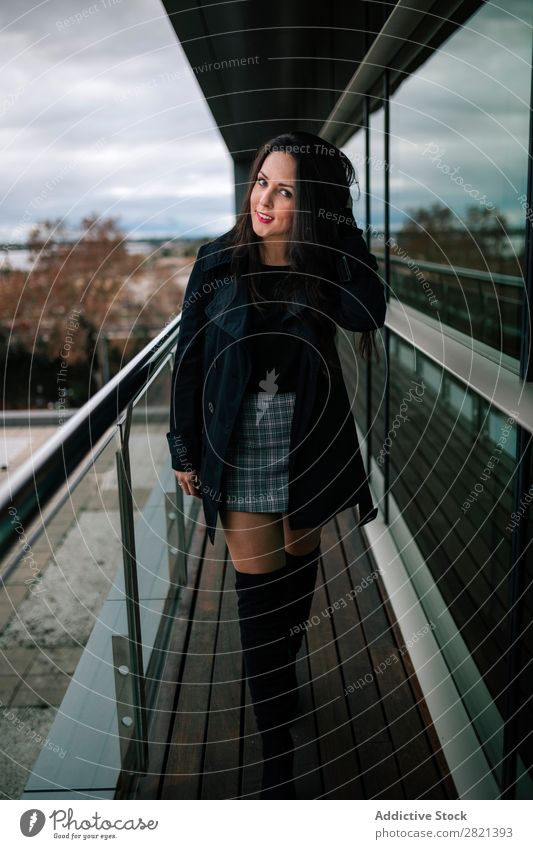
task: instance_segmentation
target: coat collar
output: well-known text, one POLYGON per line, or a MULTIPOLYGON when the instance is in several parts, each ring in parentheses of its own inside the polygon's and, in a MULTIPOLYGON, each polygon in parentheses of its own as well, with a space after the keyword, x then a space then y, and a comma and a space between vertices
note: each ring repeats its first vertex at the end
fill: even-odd
MULTIPOLYGON (((234 274, 230 276, 222 274, 223 267, 231 264, 232 248, 224 245, 224 235, 208 244, 201 263, 202 270, 206 272, 220 268, 218 276, 210 274, 210 282, 216 289, 204 311, 209 319, 235 338, 241 338, 250 334, 250 313, 251 301, 245 277, 237 276, 236 282, 234 274)), ((287 310, 282 320, 284 324, 309 304, 305 288, 302 284, 287 296, 287 310)), ((351 270, 345 254, 341 253, 336 259, 336 268, 338 279, 344 282, 351 280, 351 270)), ((291 322, 291 332, 303 338, 308 338, 308 329, 304 322, 291 322)))
MULTIPOLYGON (((245 277, 233 274, 229 276, 220 274, 210 276, 210 284, 214 287, 215 291, 206 307, 205 312, 209 319, 235 338, 239 338, 249 335, 251 329, 250 312, 252 305, 249 288, 245 277)), ((301 284, 296 290, 287 295, 287 310, 282 319, 283 324, 309 304, 305 287, 301 284)), ((214 251, 204 256, 202 262, 202 269, 206 271, 221 267, 231 261, 231 249, 214 251)), ((299 335, 306 337, 306 333, 303 324, 299 323, 293 330, 299 335)))
MULTIPOLYGON (((232 247, 224 247, 224 237, 220 237, 207 245, 207 249, 202 259, 202 270, 208 271, 213 268, 230 262, 232 257, 232 247)), ((339 280, 346 283, 352 279, 351 270, 345 254, 341 253, 336 260, 336 269, 339 280)))

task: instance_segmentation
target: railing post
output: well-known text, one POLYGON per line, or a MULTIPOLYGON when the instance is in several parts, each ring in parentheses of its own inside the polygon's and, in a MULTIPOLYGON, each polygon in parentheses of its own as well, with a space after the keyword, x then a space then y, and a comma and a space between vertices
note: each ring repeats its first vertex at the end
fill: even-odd
POLYGON ((186 545, 183 497, 183 492, 177 484, 175 492, 165 492, 165 504, 167 528, 167 541, 169 549, 169 578, 179 586, 185 586, 187 582, 187 570, 185 546, 186 545), (175 560, 171 561, 172 556, 175 560))
MULTIPOLYGON (((167 539, 169 546, 169 553, 177 557, 176 570, 176 578, 178 585, 185 586, 187 582, 187 567, 185 547, 186 546, 185 531, 184 503, 183 490, 178 484, 177 479, 174 474, 175 489, 173 493, 166 493, 167 539), (172 502, 175 493, 175 508, 172 502)), ((174 353, 172 353, 169 359, 169 365, 172 373, 175 359, 174 353)), ((170 570, 172 576, 174 570, 170 570)))
POLYGON ((111 634, 115 687, 120 748, 120 758, 123 769, 126 762, 131 745, 131 741, 135 733, 134 708, 136 704, 135 687, 135 676, 132 675, 130 667, 131 660, 130 641, 128 636, 111 634))
POLYGON ((116 459, 123 556, 130 663, 129 668, 132 675, 131 684, 133 696, 132 710, 134 722, 134 728, 132 736, 136 754, 133 761, 135 771, 146 773, 148 766, 148 730, 146 696, 142 650, 142 643, 134 523, 129 450, 129 439, 132 415, 132 403, 127 408, 125 416, 119 424, 117 432, 119 447, 116 453, 116 459))

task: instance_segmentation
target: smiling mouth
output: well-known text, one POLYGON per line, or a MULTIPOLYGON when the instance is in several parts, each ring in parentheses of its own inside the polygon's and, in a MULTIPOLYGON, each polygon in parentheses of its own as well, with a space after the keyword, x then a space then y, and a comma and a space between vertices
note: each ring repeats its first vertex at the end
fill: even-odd
POLYGON ((258 218, 261 223, 269 223, 274 220, 273 217, 262 213, 257 210, 256 209, 256 214, 258 218))

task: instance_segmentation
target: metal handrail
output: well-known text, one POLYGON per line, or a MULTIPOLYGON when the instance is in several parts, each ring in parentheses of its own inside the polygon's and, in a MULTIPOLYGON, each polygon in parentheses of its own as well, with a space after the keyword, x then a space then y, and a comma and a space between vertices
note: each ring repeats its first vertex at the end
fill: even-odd
POLYGON ((0 489, 0 560, 8 554, 19 538, 14 526, 20 523, 25 528, 39 515, 102 436, 113 424, 117 424, 127 408, 147 385, 163 360, 170 352, 177 340, 181 316, 178 316, 86 403, 22 465, 8 479, 0 489))
MULTIPOLYGON (((431 271, 441 274, 445 276, 461 277, 490 282, 515 287, 523 287, 524 283, 523 278, 519 276, 480 270, 454 265, 446 265, 430 261, 414 259, 416 266, 422 270, 431 271)), ((390 263, 409 265, 413 261, 409 258, 398 256, 390 256, 390 263)), ((373 253, 377 257, 384 258, 384 252, 373 249, 373 253)))
MULTIPOLYGON (((39 515, 109 427, 117 423, 129 405, 148 383, 152 375, 177 341, 181 316, 177 315, 158 335, 85 404, 23 464, 8 478, 0 489, 0 560, 6 556, 19 538, 15 528, 17 523, 27 526, 39 515), (14 508, 17 514, 9 513, 9 508, 14 508)), ((516 286, 521 279, 510 275, 494 274, 470 269, 453 268, 421 260, 416 263, 421 269, 437 271, 444 274, 490 279, 494 282, 516 286)), ((400 257, 391 257, 392 262, 402 263, 407 261, 400 257)))

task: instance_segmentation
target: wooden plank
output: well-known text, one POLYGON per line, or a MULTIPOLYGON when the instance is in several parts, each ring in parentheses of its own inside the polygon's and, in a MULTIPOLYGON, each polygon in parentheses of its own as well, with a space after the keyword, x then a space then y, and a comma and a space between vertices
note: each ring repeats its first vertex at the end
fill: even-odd
MULTIPOLYGON (((413 699, 417 706, 428 742, 439 776, 439 782, 435 789, 437 795, 430 798, 441 798, 458 799, 458 793, 441 746, 438 735, 416 674, 412 660, 408 651, 404 651, 402 657, 408 681, 413 693, 413 699)), ((379 591, 398 645, 402 644, 402 637, 390 600, 387 595, 381 579, 376 585, 379 591)))
MULTIPOLYGON (((324 790, 321 777, 314 711, 314 707, 306 645, 304 640, 296 661, 297 676, 300 688, 299 716, 291 728, 291 735, 293 739, 295 752, 294 763, 294 774, 297 799, 318 799, 324 790)), ((247 685, 244 689, 244 728, 243 751, 242 793, 245 798, 259 798, 262 769, 262 749, 260 736, 257 732, 249 691, 247 685)))
MULTIPOLYGON (((330 799, 351 799, 360 797, 361 785, 357 758, 350 720, 344 695, 344 688, 341 671, 339 666, 331 621, 328 617, 319 615, 327 608, 327 599, 324 586, 325 580, 321 556, 318 578, 310 618, 312 624, 314 615, 319 617, 319 622, 308 629, 307 634, 312 685, 316 707, 316 715, 324 789, 324 797, 330 799)), ((328 535, 323 531, 325 540, 328 535)))
POLYGON ((220 610, 225 543, 223 535, 218 535, 203 561, 198 589, 192 614, 192 621, 183 676, 179 686, 178 702, 174 718, 174 722, 161 798, 182 799, 199 799, 206 729, 217 631, 220 610))
MULTIPOLYGON (((345 693, 346 686, 371 671, 401 646, 401 635, 380 580, 368 581, 373 568, 351 510, 343 512, 323 529, 322 559, 311 614, 320 618, 309 628, 297 661, 302 713, 291 730, 295 744, 295 771, 297 798, 457 798, 407 651, 383 676, 373 672, 372 682, 351 693, 345 693), (366 577, 367 587, 355 595, 352 591, 366 577), (339 598, 347 598, 348 605, 330 609, 339 598)), ((222 535, 218 545, 199 570, 197 593, 189 586, 183 592, 182 605, 191 604, 190 627, 176 627, 158 708, 162 711, 155 726, 149 774, 140 783, 139 798, 259 798, 262 765, 260 736, 257 732, 248 689, 244 684, 232 564, 229 558, 221 568, 227 551, 222 535), (177 705, 167 765, 164 754, 173 697, 177 705)))
POLYGON ((299 687, 299 698, 298 717, 291 729, 291 733, 294 743, 294 774, 297 799, 317 799, 323 795, 324 789, 320 763, 315 711, 306 641, 305 638, 296 660, 296 670, 299 687))
MULTIPOLYGON (((385 604, 386 592, 379 576, 371 585, 371 592, 359 593, 361 616, 367 617, 379 606, 391 640, 388 646, 382 640, 368 645, 372 660, 372 673, 378 687, 401 776, 406 798, 450 798, 450 785, 443 782, 442 760, 435 757, 434 743, 437 735, 430 739, 426 728, 429 714, 407 650, 405 646, 390 603, 385 604), (423 714, 418 705, 422 703, 425 707, 423 714), (412 685, 416 683, 416 691, 412 685)), ((358 532, 353 511, 347 511, 345 515, 338 517, 341 534, 351 529, 353 533, 345 536, 347 556, 350 557, 350 543, 358 532)))
POLYGON ((386 663, 396 656, 396 661, 387 666, 381 674, 375 673, 393 741, 396 757, 400 770, 406 798, 410 799, 429 798, 443 798, 434 791, 440 779, 433 757, 407 677, 401 656, 396 652, 391 653, 378 646, 372 654, 376 669, 380 663, 386 663))
MULTIPOLYGON (((327 585, 330 614, 342 667, 344 692, 351 721, 359 763, 361 781, 360 798, 404 798, 400 780, 400 772, 394 756, 394 748, 375 680, 366 681, 365 677, 372 669, 372 658, 368 648, 358 605, 359 594, 366 592, 366 584, 372 581, 370 563, 360 545, 358 551, 355 545, 359 531, 352 535, 343 524, 342 530, 350 536, 339 543, 339 539, 345 535, 329 524, 323 533, 323 551, 329 552, 324 557, 328 581, 327 585), (345 557, 346 547, 350 553, 348 562, 355 561, 353 581, 345 557), (390 790, 383 796, 384 786, 389 786, 390 790)), ((387 627, 387 620, 379 607, 375 615, 375 632, 383 632, 387 627)))
MULTIPOLYGON (((407 738, 412 737, 412 745, 420 759, 424 760, 427 750, 421 750, 415 729, 413 727, 413 699, 404 697, 411 695, 408 686, 405 690, 405 671, 400 659, 397 664, 391 663, 381 675, 377 670, 383 668, 379 665, 388 658, 398 658, 398 645, 385 612, 375 579, 357 596, 359 613, 365 633, 370 659, 369 673, 372 677, 371 683, 377 691, 377 700, 392 741, 394 756, 400 775, 403 790, 398 798, 416 798, 412 785, 404 783, 404 772, 409 775, 412 762, 406 764, 406 758, 402 757, 404 740, 399 731, 396 719, 403 714, 405 725, 409 727, 407 738), (393 703, 398 701, 402 704, 399 708, 393 703)), ((395 798, 398 791, 398 781, 393 785, 388 776, 391 759, 387 758, 382 764, 381 798, 395 798)), ((348 530, 352 529, 354 533, 345 537, 347 557, 350 563, 351 557, 350 543, 357 533, 352 511, 347 511, 345 516, 339 519, 339 527, 348 530)), ((353 578, 355 585, 360 578, 356 568, 353 578)), ((360 694, 370 685, 366 684, 356 692, 360 694)))
MULTIPOLYGON (((291 728, 291 734, 294 744, 294 775, 297 799, 315 799, 320 797, 323 792, 312 692, 309 677, 309 665, 303 645, 297 663, 297 675, 300 686, 300 715, 291 728)), ((244 798, 259 798, 262 772, 262 750, 260 734, 258 734, 251 704, 247 703, 245 709, 243 748, 242 793, 244 798)), ((249 700, 249 694, 246 688, 246 695, 249 700)))
MULTIPOLYGON (((159 798, 164 772, 169 736, 173 722, 173 709, 176 698, 176 682, 181 680, 190 627, 190 611, 192 607, 207 537, 207 532, 198 533, 193 537, 190 550, 187 555, 187 585, 181 590, 165 664, 162 675, 162 680, 155 710, 155 718, 149 732, 150 744, 148 773, 140 778, 137 787, 136 798, 147 799, 155 799, 159 798)), ((114 798, 123 798, 119 794, 114 798)))
POLYGON ((248 687, 243 688, 244 724, 241 798, 252 799, 259 799, 261 785, 262 765, 262 752, 261 739, 257 729, 248 687))

